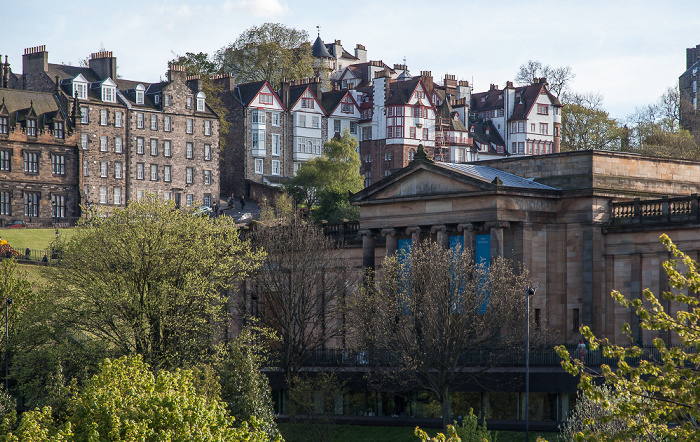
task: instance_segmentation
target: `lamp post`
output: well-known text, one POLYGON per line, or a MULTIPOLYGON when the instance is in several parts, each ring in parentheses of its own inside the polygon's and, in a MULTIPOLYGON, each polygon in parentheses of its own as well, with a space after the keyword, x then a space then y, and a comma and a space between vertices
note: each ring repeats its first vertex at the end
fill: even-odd
POLYGON ((9 298, 5 298, 6 308, 6 331, 5 354, 5 386, 6 392, 8 389, 8 379, 9 375, 8 362, 9 335, 9 307, 13 300, 9 298))
POLYGON ((525 372, 526 380, 525 416, 526 424, 526 442, 529 442, 529 349, 530 327, 529 321, 530 303, 530 297, 535 295, 536 289, 531 287, 527 287, 525 292, 526 304, 526 374, 525 372))

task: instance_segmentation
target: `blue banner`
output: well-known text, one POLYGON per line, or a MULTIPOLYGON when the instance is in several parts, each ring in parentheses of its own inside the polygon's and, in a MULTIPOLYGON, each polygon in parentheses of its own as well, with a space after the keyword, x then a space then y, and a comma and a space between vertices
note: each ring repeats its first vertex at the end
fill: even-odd
POLYGON ((405 298, 410 293, 411 281, 410 263, 408 260, 411 252, 412 242, 412 238, 398 239, 398 260, 400 266, 406 266, 404 271, 399 274, 399 284, 400 296, 404 298, 399 301, 399 312, 404 315, 410 315, 411 313, 409 304, 405 298))
POLYGON ((475 242, 475 262, 478 266, 483 268, 484 274, 484 279, 477 285, 477 312, 483 315, 486 311, 488 306, 490 296, 489 291, 487 286, 488 282, 488 274, 490 266, 491 255, 490 242, 490 234, 483 235, 476 235, 475 242))

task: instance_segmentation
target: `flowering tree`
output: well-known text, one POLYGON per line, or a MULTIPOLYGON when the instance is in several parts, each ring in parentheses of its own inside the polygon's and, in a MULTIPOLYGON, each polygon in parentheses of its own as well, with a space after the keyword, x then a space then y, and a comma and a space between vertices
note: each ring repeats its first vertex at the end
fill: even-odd
MULTIPOLYGON (((615 290, 611 296, 621 305, 635 310, 641 329, 653 331, 664 330, 677 336, 681 345, 677 347, 668 347, 662 339, 656 338, 653 342, 658 352, 658 359, 643 356, 643 350, 636 346, 624 347, 612 344, 609 339, 598 339, 588 327, 582 327, 581 332, 590 342, 591 349, 601 348, 604 356, 618 359, 618 366, 616 370, 604 364, 600 373, 587 370, 579 360, 572 360, 563 346, 557 347, 557 352, 562 358, 562 366, 573 375, 581 377, 579 387, 587 397, 601 408, 600 422, 604 423, 619 420, 625 421, 625 426, 614 426, 615 430, 602 435, 591 425, 574 434, 576 440, 600 440, 601 436, 608 440, 696 440, 700 425, 700 395, 697 390, 700 383, 700 320, 700 300, 693 294, 700 291, 700 268, 698 263, 682 252, 674 244, 665 233, 660 239, 674 257, 663 264, 669 279, 669 285, 677 290, 663 293, 663 298, 679 305, 675 316, 667 313, 658 298, 648 289, 643 292, 644 299, 628 299, 615 290), (619 396, 624 396, 624 400, 611 401, 605 393, 595 386, 602 380, 619 396)), ((623 329, 632 341, 631 327, 626 323, 623 329)))

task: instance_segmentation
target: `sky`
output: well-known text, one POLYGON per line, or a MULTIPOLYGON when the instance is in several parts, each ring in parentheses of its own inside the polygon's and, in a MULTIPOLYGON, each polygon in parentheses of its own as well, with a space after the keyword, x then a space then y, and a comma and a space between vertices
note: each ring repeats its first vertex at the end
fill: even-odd
POLYGON ((211 54, 231 43, 248 28, 271 21, 307 31, 312 41, 317 37, 317 25, 324 43, 341 40, 345 49, 352 53, 357 42, 366 46, 369 60, 381 60, 391 66, 404 60, 413 76, 427 69, 437 81, 449 73, 471 83, 476 93, 488 90, 491 83, 502 87, 517 74, 519 66, 531 59, 553 67, 570 66, 575 75, 570 88, 575 91, 602 94, 604 107, 613 118, 624 119, 640 107, 656 102, 666 89, 677 85, 678 77, 685 71, 686 49, 700 44, 700 3, 696 0, 649 1, 645 0, 570 1, 566 0, 500 1, 443 0, 435 3, 419 0, 389 1, 281 0, 133 0, 79 2, 71 5, 44 0, 3 3, 3 36, 0 53, 8 56, 13 72, 20 73, 24 48, 46 45, 50 63, 75 64, 102 48, 114 52, 121 78, 155 83, 165 76, 168 61, 187 52, 205 52, 211 54))

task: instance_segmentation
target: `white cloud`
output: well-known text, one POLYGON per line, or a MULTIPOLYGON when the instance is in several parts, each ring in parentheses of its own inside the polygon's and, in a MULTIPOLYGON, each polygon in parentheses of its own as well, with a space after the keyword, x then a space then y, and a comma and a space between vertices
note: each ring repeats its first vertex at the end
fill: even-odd
POLYGON ((187 5, 181 5, 177 10, 177 15, 184 18, 189 18, 193 15, 191 10, 189 6, 187 5))
POLYGON ((287 5, 280 2, 280 0, 245 0, 231 1, 229 0, 224 3, 223 8, 224 12, 240 12, 249 13, 256 16, 266 17, 267 16, 281 16, 287 13, 288 9, 287 5))

